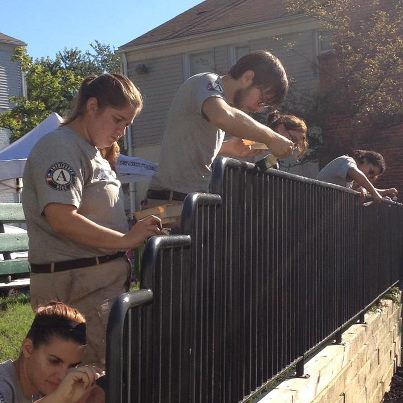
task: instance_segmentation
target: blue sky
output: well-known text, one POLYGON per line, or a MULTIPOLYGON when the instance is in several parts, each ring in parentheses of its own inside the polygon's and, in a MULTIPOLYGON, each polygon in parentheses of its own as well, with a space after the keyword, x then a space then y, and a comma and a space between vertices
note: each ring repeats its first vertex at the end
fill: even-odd
POLYGON ((49 56, 53 58, 58 51, 67 48, 78 48, 82 50, 88 50, 91 42, 98 40, 103 43, 111 45, 116 48, 145 33, 181 13, 202 2, 202 0, 67 0, 63 1, 51 0, 1 0, 0 13, 0 32, 21 40, 28 44, 28 53, 35 58, 49 56))

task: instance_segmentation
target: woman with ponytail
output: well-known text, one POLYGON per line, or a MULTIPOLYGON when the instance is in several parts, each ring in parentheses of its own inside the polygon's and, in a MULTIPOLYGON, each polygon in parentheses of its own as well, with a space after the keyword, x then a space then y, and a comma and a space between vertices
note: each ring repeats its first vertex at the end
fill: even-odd
POLYGON ((375 151, 365 150, 355 150, 349 155, 343 155, 334 159, 325 166, 318 174, 317 179, 326 182, 350 188, 357 188, 364 195, 370 195, 376 201, 380 201, 384 196, 393 197, 397 196, 398 191, 394 188, 384 189, 378 189, 373 186, 373 182, 386 171, 386 165, 383 156, 375 151))
POLYGON ((121 186, 107 159, 103 158, 101 150, 113 147, 140 112, 143 104, 140 92, 127 77, 119 74, 103 74, 99 76, 88 76, 82 83, 71 114, 56 131, 48 134, 37 143, 27 161, 24 177, 23 205, 28 228, 29 242, 29 259, 31 266, 31 305, 35 308, 52 300, 59 300, 77 309, 84 314, 87 320, 87 337, 88 345, 84 362, 104 367, 106 326, 111 305, 115 297, 129 289, 130 267, 125 252, 144 243, 145 239, 160 232, 160 220, 152 215, 138 222, 129 230, 123 204, 121 186))

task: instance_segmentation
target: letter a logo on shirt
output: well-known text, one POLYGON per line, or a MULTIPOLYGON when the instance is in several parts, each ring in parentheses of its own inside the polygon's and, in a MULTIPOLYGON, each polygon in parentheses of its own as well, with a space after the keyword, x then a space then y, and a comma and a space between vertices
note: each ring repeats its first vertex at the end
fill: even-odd
POLYGON ((76 174, 72 167, 68 164, 64 162, 59 162, 52 165, 48 170, 46 176, 46 181, 50 187, 56 190, 61 191, 66 191, 70 189, 71 185, 75 183, 76 174))
POLYGON ((224 92, 224 90, 219 80, 217 78, 217 80, 213 82, 214 83, 209 82, 207 87, 209 91, 216 91, 222 93, 224 92))

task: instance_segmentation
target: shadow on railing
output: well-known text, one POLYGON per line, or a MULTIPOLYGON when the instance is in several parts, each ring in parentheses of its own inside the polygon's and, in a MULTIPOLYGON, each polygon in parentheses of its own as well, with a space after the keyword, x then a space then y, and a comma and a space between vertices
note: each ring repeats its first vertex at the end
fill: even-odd
POLYGON ((153 291, 153 304, 117 319, 110 319, 125 332, 114 332, 112 324, 108 330, 107 372, 116 371, 117 379, 109 379, 108 402, 202 402, 215 403, 244 401, 259 394, 262 388, 286 373, 293 371, 299 376, 303 375, 304 361, 325 343, 340 339, 341 332, 351 323, 361 318, 365 310, 386 291, 398 283, 402 259, 403 226, 396 223, 402 223, 403 213, 402 204, 390 202, 362 207, 356 192, 278 171, 257 172, 252 164, 221 158, 215 163, 211 188, 212 194, 191 194, 186 198, 182 218, 182 236, 154 237, 147 243, 143 260, 143 280, 141 287, 153 291), (124 348, 117 340, 120 336, 126 344, 124 348))

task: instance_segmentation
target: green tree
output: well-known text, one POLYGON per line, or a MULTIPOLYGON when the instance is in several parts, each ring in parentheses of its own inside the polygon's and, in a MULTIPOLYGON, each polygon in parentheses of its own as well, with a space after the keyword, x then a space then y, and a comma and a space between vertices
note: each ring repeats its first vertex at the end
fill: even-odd
POLYGON ((0 127, 9 129, 11 133, 11 141, 15 141, 36 126, 52 112, 56 112, 62 115, 66 114, 83 78, 90 74, 100 74, 104 72, 116 73, 120 71, 120 60, 115 50, 108 45, 96 41, 91 45, 91 50, 84 52, 78 49, 65 49, 57 54, 54 60, 48 57, 34 60, 27 53, 25 47, 17 48, 12 60, 19 62, 26 78, 27 88, 27 97, 12 97, 10 100, 14 108, 0 115, 0 127))
POLYGON ((321 34, 328 37, 334 51, 334 60, 338 64, 333 76, 327 78, 331 84, 315 101, 312 113, 315 115, 316 123, 321 126, 327 119, 330 114, 338 113, 348 115, 355 124, 371 124, 378 127, 397 124, 403 120, 403 90, 401 83, 403 72, 403 40, 401 35, 403 23, 403 6, 401 1, 390 0, 288 0, 288 9, 291 13, 308 15, 321 21, 323 29, 321 34))

